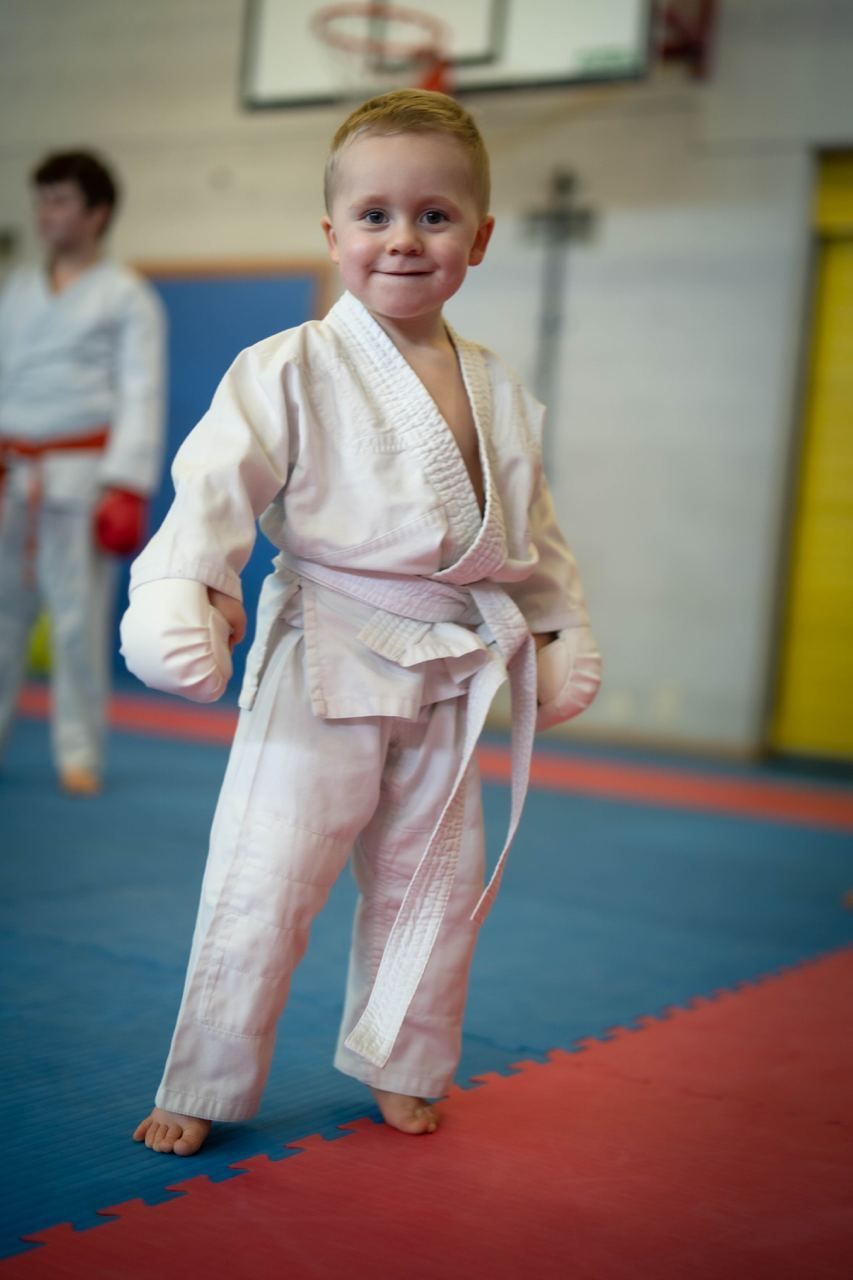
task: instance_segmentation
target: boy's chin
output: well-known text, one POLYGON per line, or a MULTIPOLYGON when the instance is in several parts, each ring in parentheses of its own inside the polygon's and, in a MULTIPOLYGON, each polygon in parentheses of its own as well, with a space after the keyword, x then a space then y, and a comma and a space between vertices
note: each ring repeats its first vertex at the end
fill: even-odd
POLYGON ((75 240, 67 237, 53 235, 45 236, 43 235, 39 237, 43 249, 50 254, 54 254, 73 253, 82 246, 75 240))
POLYGON ((431 293, 429 297, 412 297, 398 296, 396 290, 372 289, 356 295, 365 307, 373 313, 398 321, 411 321, 428 318, 440 314, 445 303, 452 293, 446 295, 442 292, 431 293))
POLYGON ((365 303, 367 308, 376 319, 401 325, 412 323, 428 323, 432 321, 438 321, 442 312, 442 304, 438 304, 427 307, 396 307, 379 303, 365 303))

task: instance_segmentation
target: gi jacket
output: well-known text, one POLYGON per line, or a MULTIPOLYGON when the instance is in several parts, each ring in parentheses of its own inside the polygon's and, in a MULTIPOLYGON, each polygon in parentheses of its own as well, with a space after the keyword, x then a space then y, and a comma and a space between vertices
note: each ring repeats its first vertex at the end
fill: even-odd
POLYGON ((475 605, 434 618, 400 606, 412 584, 442 584, 450 595, 481 583, 512 599, 532 633, 561 632, 589 626, 575 561, 558 527, 541 464, 542 407, 494 354, 450 331, 477 429, 486 508, 481 512, 456 440, 423 384, 380 326, 356 299, 346 293, 325 318, 276 335, 240 353, 219 385, 209 410, 178 451, 172 471, 177 496, 162 526, 132 567, 131 590, 158 579, 190 578, 240 599, 240 575, 255 541, 256 521, 279 552, 262 592, 256 633, 239 702, 251 706, 274 626, 300 592, 313 706, 318 715, 337 717, 378 714, 415 717, 425 701, 457 694, 495 636, 475 605))
MULTIPOLYGON (((101 425, 109 427, 109 439, 104 450, 48 451, 41 462, 40 484, 45 501, 64 506, 92 506, 104 488, 121 488, 148 496, 160 480, 163 445, 163 394, 165 351, 165 323, 162 306, 150 285, 125 267, 104 259, 88 268, 64 290, 54 294, 44 268, 24 265, 12 273, 0 296, 0 446, 4 438, 38 446, 78 437, 101 425)), ((26 465, 11 465, 8 483, 25 499, 29 485, 26 465)))

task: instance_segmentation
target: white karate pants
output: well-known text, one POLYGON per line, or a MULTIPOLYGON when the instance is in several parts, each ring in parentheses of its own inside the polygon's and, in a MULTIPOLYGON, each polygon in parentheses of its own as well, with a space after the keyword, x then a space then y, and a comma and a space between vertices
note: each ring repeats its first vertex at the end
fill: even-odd
POLYGON ((53 707, 52 746, 57 768, 80 767, 101 772, 111 655, 110 637, 117 562, 94 546, 91 510, 85 506, 40 505, 36 514, 36 548, 28 548, 31 517, 25 500, 7 488, 0 498, 0 750, 4 746, 14 719, 18 693, 25 673, 29 634, 42 605, 48 610, 51 626, 53 707))
POLYGON ((417 721, 380 717, 325 721, 312 713, 305 684, 302 632, 281 622, 253 708, 242 712, 216 812, 184 994, 157 1105, 176 1112, 219 1120, 243 1120, 257 1111, 272 1056, 277 1021, 286 1003, 291 976, 306 948, 310 926, 351 853, 359 891, 345 1004, 335 1064, 343 1072, 383 1090, 437 1097, 446 1091, 458 1063, 468 972, 478 929, 468 918, 484 887, 484 843, 479 781, 473 765, 465 780, 465 830, 453 889, 437 941, 390 1058, 383 1068, 374 1067, 343 1046, 368 1000, 386 940, 411 877, 448 796, 459 765, 466 707, 464 696, 425 707, 417 721))

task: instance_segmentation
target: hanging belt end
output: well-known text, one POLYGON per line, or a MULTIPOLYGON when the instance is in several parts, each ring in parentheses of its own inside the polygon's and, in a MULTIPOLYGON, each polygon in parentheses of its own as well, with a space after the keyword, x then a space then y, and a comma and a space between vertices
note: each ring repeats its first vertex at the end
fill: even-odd
POLYGON ((481 925, 489 914, 497 892, 497 887, 493 885, 489 885, 480 898, 469 918, 471 922, 477 925, 481 925))
POLYGON ((359 1022, 344 1042, 344 1047, 357 1055, 373 1066, 381 1069, 386 1065, 393 1048, 393 1044, 388 1045, 382 1041, 375 1031, 365 1027, 359 1022))

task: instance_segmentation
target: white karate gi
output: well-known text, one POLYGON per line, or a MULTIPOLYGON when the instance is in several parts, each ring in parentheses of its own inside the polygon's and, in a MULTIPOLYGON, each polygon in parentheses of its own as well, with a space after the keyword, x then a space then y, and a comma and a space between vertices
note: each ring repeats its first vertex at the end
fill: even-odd
POLYGON ((220 696, 230 670, 226 626, 207 600, 206 586, 240 597, 239 574, 252 548, 256 519, 280 553, 264 587, 240 702, 243 709, 217 809, 186 987, 157 1105, 210 1119, 243 1119, 257 1108, 272 1053, 275 1026, 312 920, 353 848, 360 895, 336 1066, 379 1088, 427 1096, 444 1093, 457 1063, 468 969, 477 929, 497 887, 501 867, 483 894, 483 831, 473 749, 495 691, 509 676, 513 689, 514 775, 510 839, 519 818, 536 715, 536 668, 530 631, 561 633, 540 655, 540 724, 569 718, 593 699, 600 674, 575 563, 555 523, 540 463, 541 408, 493 354, 452 334, 475 422, 486 490, 482 515, 454 436, 415 373, 362 305, 346 294, 325 319, 275 336, 240 354, 221 384, 206 416, 183 444, 172 468, 177 497, 163 525, 131 570, 131 604, 121 627, 125 660, 146 683, 204 701, 220 696))
POLYGON ((57 765, 100 771, 105 705, 109 682, 111 621, 117 561, 96 548, 92 526, 93 510, 104 491, 115 488, 149 496, 159 481, 163 444, 162 398, 164 327, 161 306, 152 289, 129 270, 103 259, 58 294, 52 293, 45 271, 35 265, 14 271, 0 296, 0 461, 6 468, 0 491, 0 747, 8 734, 26 661, 28 635, 41 603, 47 606, 52 625, 54 706, 53 739, 57 765), (105 448, 53 448, 29 458, 10 448, 10 443, 36 449, 82 438, 100 426, 110 428, 105 448))

